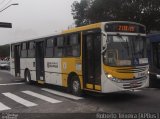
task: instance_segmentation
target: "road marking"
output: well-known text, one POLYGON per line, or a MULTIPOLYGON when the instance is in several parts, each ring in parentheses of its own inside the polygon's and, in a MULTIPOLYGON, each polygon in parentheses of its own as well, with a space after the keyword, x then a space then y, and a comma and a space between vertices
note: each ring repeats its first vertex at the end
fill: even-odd
POLYGON ((77 100, 84 99, 81 97, 75 96, 73 95, 64 93, 57 91, 45 88, 43 88, 40 90, 46 91, 53 94, 64 97, 71 99, 77 100))
POLYGON ((2 103, 0 101, 0 111, 1 111, 7 110, 12 109, 2 103))
POLYGON ((6 86, 17 85, 21 85, 26 83, 7 83, 5 84, 0 84, 0 86, 6 86))
POLYGON ((38 105, 34 103, 24 99, 20 97, 8 92, 9 93, 2 93, 2 94, 11 99, 17 102, 18 103, 19 103, 27 107, 37 106, 38 105))
POLYGON ((29 95, 40 99, 51 103, 58 103, 63 102, 55 99, 53 99, 51 98, 37 93, 35 93, 31 91, 21 91, 24 93, 29 95))

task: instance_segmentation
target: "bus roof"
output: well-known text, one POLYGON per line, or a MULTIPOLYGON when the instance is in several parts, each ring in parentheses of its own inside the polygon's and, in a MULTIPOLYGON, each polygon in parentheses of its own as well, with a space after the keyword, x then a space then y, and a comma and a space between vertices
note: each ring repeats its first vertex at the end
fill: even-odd
POLYGON ((75 32, 87 30, 92 29, 101 28, 101 23, 94 23, 96 24, 85 25, 87 26, 76 27, 68 30, 65 30, 61 33, 63 34, 75 32))
POLYGON ((77 27, 67 30, 65 30, 61 33, 63 34, 75 32, 87 30, 92 29, 101 28, 101 24, 105 24, 109 23, 107 24, 114 23, 126 23, 140 25, 144 27, 145 27, 145 26, 139 23, 128 21, 108 21, 106 22, 102 22, 88 25, 79 27, 77 27))
POLYGON ((109 23, 107 24, 112 23, 127 23, 140 25, 146 27, 143 25, 135 22, 125 21, 108 21, 106 22, 101 22, 97 23, 84 26, 72 28, 67 30, 64 30, 64 31, 51 34, 45 36, 41 36, 28 39, 26 39, 19 41, 11 43, 9 44, 14 44, 23 42, 30 41, 38 39, 41 39, 49 37, 61 35, 75 32, 83 31, 92 29, 96 29, 101 28, 102 24, 104 24, 109 23))

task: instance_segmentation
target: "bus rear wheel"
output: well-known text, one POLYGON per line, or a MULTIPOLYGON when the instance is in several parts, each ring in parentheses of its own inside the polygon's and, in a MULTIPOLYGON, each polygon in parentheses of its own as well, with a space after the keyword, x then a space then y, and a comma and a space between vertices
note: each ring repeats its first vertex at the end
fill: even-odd
POLYGON ((32 83, 31 80, 31 76, 29 71, 27 70, 25 73, 25 80, 27 84, 31 84, 32 83))
POLYGON ((78 77, 79 76, 74 76, 72 77, 71 90, 72 94, 78 96, 82 96, 82 93, 80 81, 78 77))

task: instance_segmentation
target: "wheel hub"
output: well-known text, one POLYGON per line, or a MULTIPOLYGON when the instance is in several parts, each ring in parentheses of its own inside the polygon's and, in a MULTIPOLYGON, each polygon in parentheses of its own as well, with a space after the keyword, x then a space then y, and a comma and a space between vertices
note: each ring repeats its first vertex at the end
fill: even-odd
POLYGON ((29 77, 27 73, 26 80, 28 83, 29 81, 29 77))
POLYGON ((79 82, 77 81, 73 81, 73 89, 76 93, 79 89, 79 82))

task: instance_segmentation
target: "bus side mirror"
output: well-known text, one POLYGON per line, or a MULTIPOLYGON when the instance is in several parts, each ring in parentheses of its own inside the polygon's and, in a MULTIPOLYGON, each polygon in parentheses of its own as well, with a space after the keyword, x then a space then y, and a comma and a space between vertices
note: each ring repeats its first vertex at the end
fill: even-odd
POLYGON ((107 36, 107 34, 106 33, 102 31, 101 34, 102 32, 102 36, 103 44, 108 43, 107 36))
POLYGON ((103 56, 104 54, 107 49, 107 43, 103 46, 103 51, 102 49, 101 53, 103 56))

